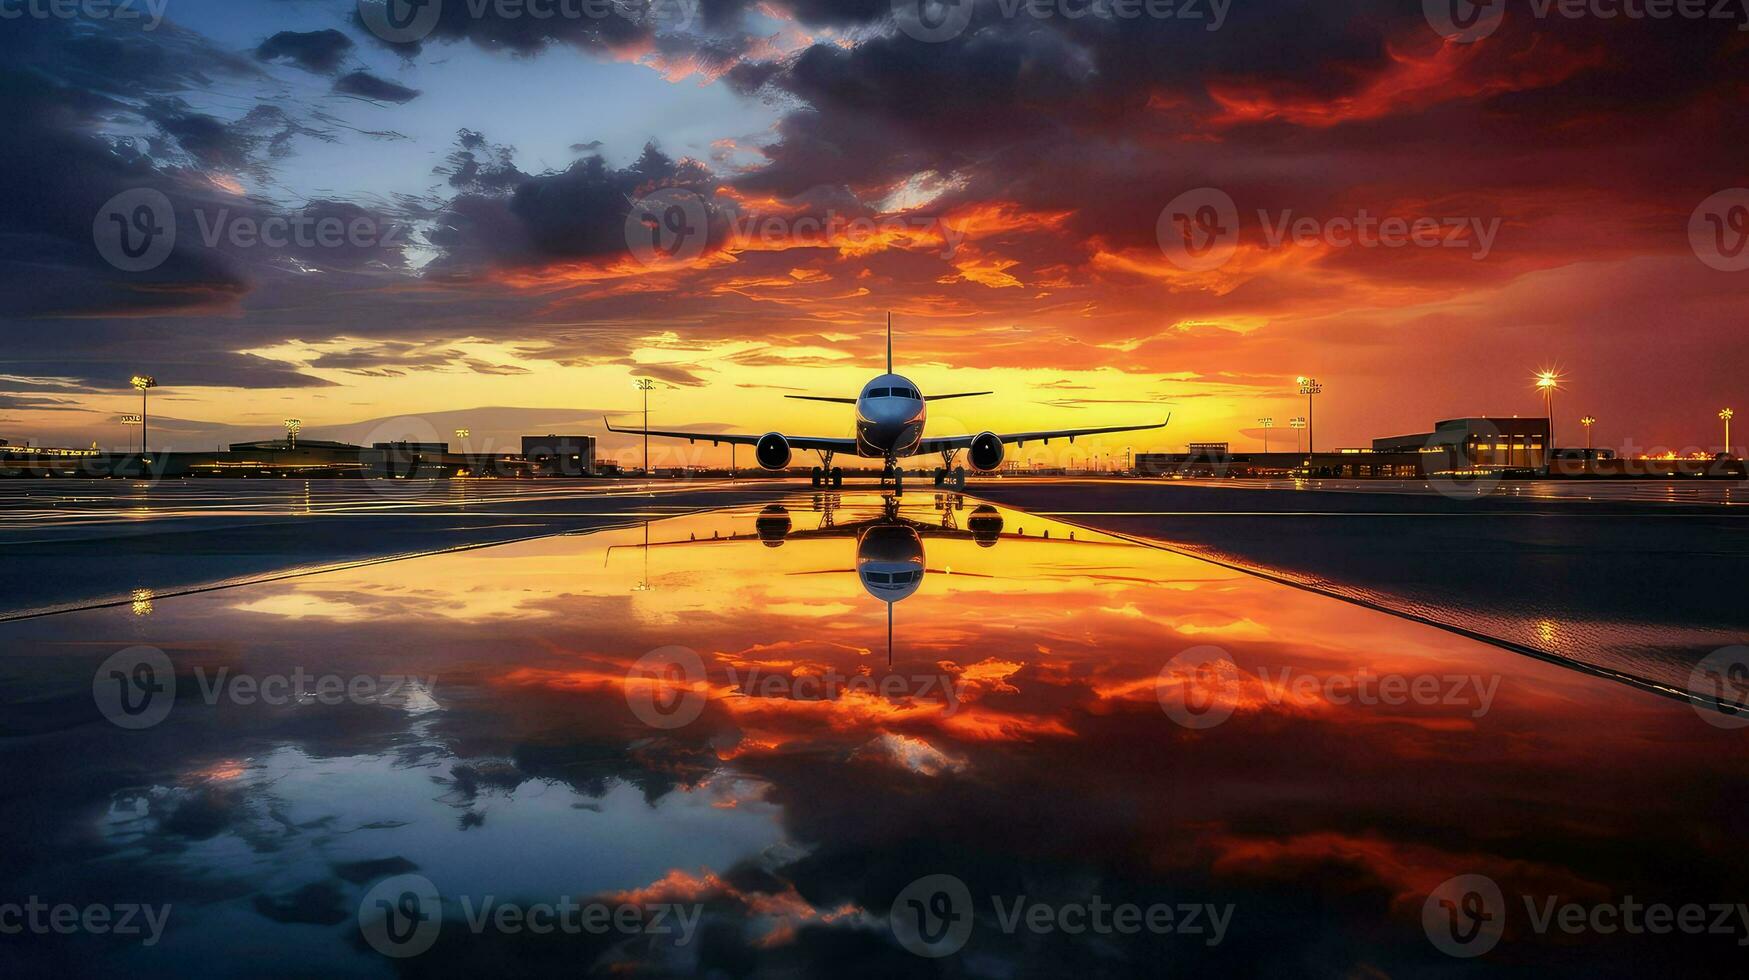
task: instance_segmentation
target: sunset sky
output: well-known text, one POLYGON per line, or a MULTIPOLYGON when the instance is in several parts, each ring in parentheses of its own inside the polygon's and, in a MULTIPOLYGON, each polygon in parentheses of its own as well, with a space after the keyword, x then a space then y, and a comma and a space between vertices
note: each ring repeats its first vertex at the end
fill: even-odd
POLYGON ((852 394, 881 364, 885 315, 894 314, 898 366, 927 392, 995 389, 997 397, 940 403, 931 433, 1174 419, 1170 429, 1081 442, 1084 452, 1171 449, 1206 439, 1258 447, 1258 417, 1274 417, 1276 446, 1291 445, 1295 374, 1323 381, 1314 419, 1321 448, 1427 429, 1436 417, 1541 413, 1532 372, 1557 366, 1568 379, 1555 401, 1558 442, 1582 445, 1578 416, 1595 415, 1598 445, 1720 449, 1719 408, 1749 401, 1749 252, 1741 260, 1749 181, 1749 11, 1724 19, 1566 17, 1513 1, 1486 37, 1442 38, 1422 2, 1202 1, 1162 18, 976 0, 969 21, 943 40, 885 0, 663 0, 673 9, 534 18, 523 5, 443 0, 428 36, 395 44, 373 32, 355 0, 156 0, 135 19, 33 17, 22 0, 0 24, 0 276, 0 439, 120 448, 137 437, 130 374, 153 373, 153 448, 192 449, 275 434, 295 415, 307 437, 405 437, 469 427, 476 450, 527 432, 600 432, 599 415, 638 407, 634 378, 653 377, 652 425, 845 435, 846 407, 783 400, 784 393, 852 394), (171 203, 176 242, 150 269, 113 264, 115 195, 149 190, 171 203), (1238 235, 1223 263, 1185 262, 1170 212, 1218 199, 1233 201, 1238 235), (653 258, 627 212, 654 193, 700 203, 707 233, 653 258), (250 241, 245 228, 276 218, 335 219, 365 236, 281 246, 250 241), (1432 220, 1438 242, 1377 246, 1330 230, 1367 219, 1432 220))

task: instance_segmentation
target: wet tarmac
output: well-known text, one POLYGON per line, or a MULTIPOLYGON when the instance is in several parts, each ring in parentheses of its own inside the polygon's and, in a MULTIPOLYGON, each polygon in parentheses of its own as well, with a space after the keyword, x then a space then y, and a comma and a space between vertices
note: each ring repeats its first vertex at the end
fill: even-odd
POLYGON ((559 534, 0 623, 1 927, 0 964, 77 975, 598 975, 837 976, 1422 975, 1506 970, 1570 976, 1739 973, 1749 935, 1745 719, 1396 615, 1022 509, 951 494, 812 493, 765 488, 757 501, 585 533, 559 534), (1620 929, 1628 918, 1669 907, 1665 929, 1620 929), (1700 906, 1704 928, 1677 927, 1688 906, 1700 906))

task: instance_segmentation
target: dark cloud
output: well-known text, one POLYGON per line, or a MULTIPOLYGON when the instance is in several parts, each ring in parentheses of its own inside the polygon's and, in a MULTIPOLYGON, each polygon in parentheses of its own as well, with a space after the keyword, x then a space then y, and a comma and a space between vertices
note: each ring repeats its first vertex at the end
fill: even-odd
POLYGON ((346 56, 352 51, 354 44, 347 36, 333 28, 309 32, 282 31, 275 34, 256 48, 255 56, 264 61, 286 59, 309 71, 324 74, 332 73, 338 70, 346 56))
POLYGON ((679 387, 701 387, 710 383, 693 372, 705 370, 698 365, 650 364, 636 362, 629 359, 621 359, 615 363, 621 363, 635 368, 634 373, 641 377, 647 377, 679 387))
POLYGON ((628 251, 626 221, 633 198, 663 188, 684 188, 709 201, 718 185, 713 175, 697 161, 674 160, 652 144, 627 168, 611 168, 599 155, 580 159, 564 171, 535 175, 517 169, 512 148, 489 145, 479 133, 463 130, 458 139, 458 148, 439 170, 460 192, 439 217, 429 240, 446 252, 439 265, 450 267, 535 264, 560 260, 601 260, 623 255, 628 251))
POLYGON ((334 91, 377 101, 405 103, 419 96, 419 91, 378 77, 361 70, 343 76, 335 82, 334 91))
MULTIPOLYGON (((75 410, 79 408, 78 403, 73 399, 16 394, 0 391, 0 409, 65 410, 75 410)), ((0 384, 6 383, 0 380, 0 384)))
MULTIPOLYGON (((546 16, 529 15, 535 5, 509 5, 454 2, 441 5, 439 18, 428 36, 412 43, 390 43, 376 38, 355 8, 351 17, 356 27, 368 37, 408 58, 416 56, 432 43, 468 42, 487 50, 526 55, 535 54, 555 45, 602 53, 630 49, 649 40, 653 28, 632 5, 564 4, 568 15, 546 16)), ((546 7, 558 14, 560 6, 546 7)))

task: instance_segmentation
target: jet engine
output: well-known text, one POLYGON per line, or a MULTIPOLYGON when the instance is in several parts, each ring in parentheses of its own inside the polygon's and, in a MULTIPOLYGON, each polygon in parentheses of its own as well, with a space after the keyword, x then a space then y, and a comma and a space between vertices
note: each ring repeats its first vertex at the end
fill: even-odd
POLYGON ((986 431, 981 433, 972 440, 968 449, 968 459, 972 466, 978 470, 987 472, 997 469, 1005 458, 1005 448, 999 437, 992 432, 986 431))
POLYGON ((967 523, 969 529, 976 544, 981 547, 992 547, 997 543, 1004 528, 1004 520, 998 511, 992 505, 982 504, 974 510, 967 523))
POLYGON ((755 457, 760 466, 769 470, 780 470, 788 466, 792 455, 790 444, 786 438, 777 432, 769 432, 759 438, 755 446, 755 457))
POLYGON ((765 547, 775 548, 781 546, 791 529, 792 523, 788 510, 782 506, 773 504, 765 507, 755 519, 756 532, 765 547))

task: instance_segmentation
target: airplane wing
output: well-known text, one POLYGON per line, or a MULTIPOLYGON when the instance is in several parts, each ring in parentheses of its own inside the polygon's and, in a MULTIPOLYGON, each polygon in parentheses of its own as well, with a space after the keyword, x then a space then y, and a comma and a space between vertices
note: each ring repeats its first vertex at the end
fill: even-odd
MULTIPOLYGON (((690 442, 709 441, 712 445, 725 444, 755 445, 762 436, 757 435, 694 431, 617 428, 604 418, 607 430, 617 433, 686 439, 690 442)), ((794 436, 783 433, 792 449, 808 451, 827 451, 854 454, 857 442, 852 438, 794 436)))
POLYGON ((819 396, 813 395, 792 395, 784 395, 785 398, 800 400, 807 400, 843 404, 855 405, 858 399, 851 397, 819 396))
MULTIPOLYGON (((1058 438, 1068 438, 1072 443, 1075 438, 1092 435, 1161 428, 1170 423, 1170 413, 1166 420, 1160 423, 1038 431, 1017 433, 996 433, 1001 442, 1019 445, 1034 441, 1046 442, 1058 438)), ((917 454, 968 448, 978 434, 935 437, 925 437, 917 449, 917 454)))

